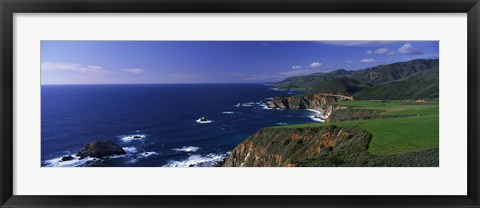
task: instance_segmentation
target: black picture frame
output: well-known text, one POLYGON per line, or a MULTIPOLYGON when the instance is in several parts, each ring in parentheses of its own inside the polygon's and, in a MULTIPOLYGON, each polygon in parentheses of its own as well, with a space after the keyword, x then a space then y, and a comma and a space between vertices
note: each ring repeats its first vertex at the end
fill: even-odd
POLYGON ((0 201, 1 207, 265 207, 389 207, 479 207, 479 144, 480 132, 478 127, 479 111, 479 82, 480 78, 479 69, 479 20, 480 6, 478 0, 410 0, 406 1, 396 0, 283 0, 146 0, 70 0, 0 0, 1 18, 1 49, 0 60, 1 66, 0 81, 0 111, 1 117, 0 136, 0 201), (201 196, 37 196, 13 195, 13 119, 13 60, 13 14, 18 13, 118 13, 116 12, 154 13, 158 12, 173 13, 205 12, 222 13, 226 12, 237 13, 318 13, 420 13, 468 13, 468 155, 468 194, 464 196, 375 196, 369 195, 359 196, 201 196))

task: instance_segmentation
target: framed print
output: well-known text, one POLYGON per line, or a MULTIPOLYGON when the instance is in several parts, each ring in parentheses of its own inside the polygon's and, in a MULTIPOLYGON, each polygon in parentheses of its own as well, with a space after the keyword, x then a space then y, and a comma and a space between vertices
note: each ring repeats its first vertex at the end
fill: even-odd
POLYGON ((202 1, 51 1, 2 1, 1 65, 1 192, 1 207, 101 207, 108 206, 131 207, 365 207, 376 206, 419 207, 424 206, 479 207, 478 180, 478 47, 478 1, 337 1, 202 1))

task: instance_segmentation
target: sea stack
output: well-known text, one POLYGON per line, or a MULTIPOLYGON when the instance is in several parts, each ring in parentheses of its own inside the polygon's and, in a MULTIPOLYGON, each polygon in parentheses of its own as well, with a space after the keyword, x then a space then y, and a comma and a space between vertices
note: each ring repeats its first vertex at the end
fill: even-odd
POLYGON ((86 157, 90 157, 101 158, 107 156, 119 154, 118 155, 126 154, 126 153, 121 146, 110 140, 105 140, 107 141, 94 141, 90 143, 85 145, 76 155, 82 159, 86 157))

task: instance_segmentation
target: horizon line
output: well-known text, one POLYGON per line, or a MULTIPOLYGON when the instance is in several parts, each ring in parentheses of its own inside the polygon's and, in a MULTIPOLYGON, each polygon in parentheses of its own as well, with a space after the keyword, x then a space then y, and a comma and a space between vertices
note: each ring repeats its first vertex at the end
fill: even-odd
POLYGON ((179 84, 260 84, 267 85, 273 83, 273 82, 267 83, 269 82, 264 83, 244 82, 233 83, 221 82, 213 82, 209 83, 88 83, 70 84, 66 83, 52 84, 40 84, 41 86, 62 85, 162 85, 162 84, 166 85, 170 84, 174 85, 179 84))

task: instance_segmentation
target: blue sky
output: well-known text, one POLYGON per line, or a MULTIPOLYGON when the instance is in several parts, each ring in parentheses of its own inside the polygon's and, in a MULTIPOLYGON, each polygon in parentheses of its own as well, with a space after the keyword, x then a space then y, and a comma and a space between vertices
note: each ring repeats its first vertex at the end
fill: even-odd
POLYGON ((41 78, 42 84, 123 84, 146 83, 264 83, 282 80, 287 77, 302 75, 319 72, 327 72, 339 69, 356 70, 378 65, 424 58, 438 58, 439 50, 439 41, 41 41, 41 78))

